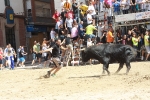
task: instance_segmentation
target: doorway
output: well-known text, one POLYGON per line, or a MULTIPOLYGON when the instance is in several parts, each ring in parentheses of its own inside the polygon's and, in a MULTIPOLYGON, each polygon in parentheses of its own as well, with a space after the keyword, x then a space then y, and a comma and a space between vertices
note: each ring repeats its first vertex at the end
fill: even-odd
POLYGON ((9 28, 11 27, 5 27, 6 39, 6 44, 11 44, 11 45, 14 49, 16 52, 16 47, 15 34, 15 28, 13 27, 9 28))

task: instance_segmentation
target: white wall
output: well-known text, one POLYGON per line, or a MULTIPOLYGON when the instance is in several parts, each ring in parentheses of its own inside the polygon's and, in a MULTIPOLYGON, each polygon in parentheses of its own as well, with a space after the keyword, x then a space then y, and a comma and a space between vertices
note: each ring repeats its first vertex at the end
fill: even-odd
MULTIPOLYGON (((55 9, 57 9, 60 13, 61 9, 61 0, 54 0, 55 5, 55 9)), ((85 0, 79 0, 79 2, 81 2, 85 3, 85 0)), ((73 1, 71 0, 67 0, 71 2, 73 1)), ((75 1, 77 2, 78 0, 75 1)), ((66 0, 64 0, 64 1, 65 1, 66 0)))
POLYGON ((4 0, 0 0, 0 13, 4 13, 5 7, 5 5, 4 0))
POLYGON ((19 15, 22 15, 21 11, 22 12, 24 12, 23 0, 10 0, 10 5, 13 9, 15 14, 19 15), (18 13, 19 14, 17 14, 17 13, 18 13))
MULTIPOLYGON (((24 12, 23 1, 24 0, 10 0, 10 5, 13 9, 15 14, 19 15, 22 15, 21 11, 22 12, 24 12), (17 14, 17 13, 18 13, 19 14, 17 14)), ((4 0, 0 0, 0 13, 4 13, 5 9, 5 5, 4 0)))

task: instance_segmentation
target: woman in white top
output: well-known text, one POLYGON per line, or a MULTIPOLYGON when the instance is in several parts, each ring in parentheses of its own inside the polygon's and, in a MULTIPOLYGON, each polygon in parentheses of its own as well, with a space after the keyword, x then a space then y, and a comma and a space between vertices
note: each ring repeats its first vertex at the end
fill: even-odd
POLYGON ((121 5, 122 13, 124 14, 128 14, 128 10, 129 6, 128 8, 129 5, 127 1, 128 0, 121 0, 121 5))
POLYGON ((87 12, 88 11, 92 12, 89 14, 91 15, 93 20, 93 24, 95 25, 95 19, 96 15, 95 17, 96 13, 95 9, 92 3, 92 0, 89 4, 87 12))

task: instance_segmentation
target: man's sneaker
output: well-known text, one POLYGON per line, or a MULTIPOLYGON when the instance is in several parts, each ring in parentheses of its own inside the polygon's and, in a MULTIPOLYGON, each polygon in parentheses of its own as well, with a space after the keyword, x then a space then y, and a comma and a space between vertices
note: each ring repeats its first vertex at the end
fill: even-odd
POLYGON ((50 71, 47 71, 47 78, 49 78, 51 73, 50 71))
POLYGON ((55 77, 56 77, 56 74, 53 74, 50 76, 55 77))

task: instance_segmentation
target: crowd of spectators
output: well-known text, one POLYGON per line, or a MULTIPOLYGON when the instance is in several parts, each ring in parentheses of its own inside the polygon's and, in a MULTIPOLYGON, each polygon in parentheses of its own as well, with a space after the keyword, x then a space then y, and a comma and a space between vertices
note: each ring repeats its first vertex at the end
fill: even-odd
MULTIPOLYGON (((111 43, 122 44, 127 45, 127 44, 132 46, 139 52, 137 57, 141 57, 142 61, 144 55, 141 50, 142 47, 143 49, 144 42, 149 41, 148 39, 144 41, 145 33, 150 31, 146 31, 146 29, 143 31, 138 30, 136 25, 132 30, 132 28, 128 30, 128 32, 124 34, 122 34, 120 30, 114 30, 113 31, 112 25, 113 23, 112 16, 116 15, 132 13, 147 11, 150 11, 150 2, 147 0, 89 0, 87 5, 82 2, 78 2, 78 4, 76 0, 72 0, 72 3, 67 0, 61 0, 62 4, 61 2, 62 11, 58 13, 57 8, 53 17, 56 22, 55 28, 51 30, 50 36, 51 34, 51 39, 59 38, 63 41, 69 33, 71 38, 73 47, 74 47, 75 43, 78 43, 80 47, 78 48, 87 47, 88 39, 90 38, 93 43, 94 46, 94 44, 107 43, 111 43), (98 13, 103 13, 101 12, 105 12, 107 19, 107 23, 104 22, 98 19, 98 13), (116 31, 117 35, 115 37, 114 31, 116 31)), ((148 53, 150 51, 149 49, 146 49, 148 53)), ((147 60, 148 58, 149 57, 144 58, 147 60)))
MULTIPOLYGON (((145 11, 149 11, 150 9, 150 2, 147 0, 89 0, 87 5, 82 2, 78 3, 77 2, 76 0, 69 1, 71 0, 61 0, 61 5, 60 5, 62 9, 59 13, 56 8, 54 15, 53 13, 53 18, 56 22, 56 26, 52 28, 50 34, 50 39, 48 42, 45 37, 42 44, 38 43, 40 42, 34 41, 34 45, 32 49, 33 60, 31 65, 34 65, 35 61, 38 59, 39 63, 40 66, 41 64, 41 57, 43 57, 45 62, 44 61, 44 66, 46 66, 48 59, 52 59, 50 57, 52 51, 45 53, 47 52, 40 52, 47 50, 47 48, 53 47, 56 41, 58 43, 58 38, 62 42, 58 44, 63 47, 62 48, 60 52, 61 56, 61 62, 63 62, 63 64, 68 66, 69 62, 73 65, 77 63, 78 64, 79 64, 80 58, 80 49, 85 47, 89 47, 96 44, 109 43, 109 44, 113 43, 126 45, 130 45, 137 50, 138 54, 137 57, 140 57, 142 61, 143 59, 148 60, 150 52, 150 31, 146 30, 146 28, 143 28, 144 31, 139 30, 136 25, 134 28, 129 29, 127 33, 123 34, 121 33, 121 29, 115 30, 113 29, 112 24, 112 18, 113 14, 117 15, 121 14, 125 14, 145 11), (98 13, 102 13, 100 12, 106 12, 107 18, 107 23, 106 23, 102 21, 98 20, 98 13), (116 31, 116 35, 113 33, 116 31)), ((21 66, 24 66, 25 59, 22 57, 28 53, 25 53, 22 46, 21 45, 17 52, 18 57, 16 58, 19 58, 16 65, 20 62, 21 66)), ((11 56, 16 55, 13 49, 7 53, 9 56, 12 51, 11 56)), ((3 57, 3 53, 1 49, 0 50, 0 59, 4 58, 3 57)), ((15 67, 11 67, 11 64, 8 65, 13 69, 15 67)), ((12 60, 14 59, 12 58, 6 57, 8 58, 12 60)), ((0 62, 0 66, 2 66, 1 63, 1 59, 0 62)), ((92 63, 91 59, 89 63, 92 63)))

